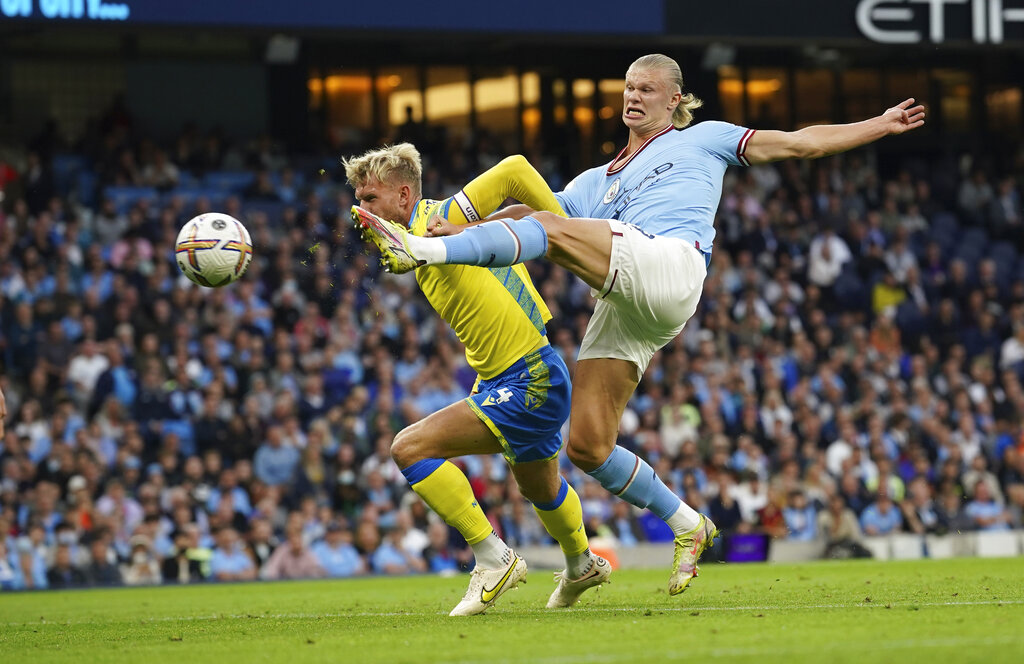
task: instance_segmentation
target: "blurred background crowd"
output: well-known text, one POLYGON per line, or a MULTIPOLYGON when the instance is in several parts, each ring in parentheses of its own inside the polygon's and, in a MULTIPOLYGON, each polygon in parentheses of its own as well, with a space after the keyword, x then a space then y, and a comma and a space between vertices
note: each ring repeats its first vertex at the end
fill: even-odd
MULTIPOLYGON (((420 503, 389 456, 391 439, 400 428, 466 395, 474 380, 458 342, 418 292, 413 275, 385 275, 347 223, 352 196, 334 154, 293 154, 268 137, 247 140, 185 126, 174 142, 160 145, 135 129, 131 114, 115 102, 84 139, 68 146, 54 123, 0 162, 0 379, 10 413, 0 448, 0 589, 464 571, 474 564, 463 540, 420 503), (257 254, 247 275, 231 287, 210 291, 188 283, 173 263, 173 242, 182 224, 197 213, 216 210, 244 220, 257 254)), ((908 154, 896 168, 880 169, 871 150, 842 157, 729 171, 716 225, 718 233, 701 307, 681 336, 655 356, 621 424, 619 443, 646 457, 671 487, 728 533, 718 554, 729 559, 729 535, 827 541, 829 556, 863 556, 863 536, 1024 528, 1024 232, 1024 160, 992 166, 956 156, 926 161, 908 154)), ((551 542, 499 456, 458 459, 496 531, 514 547, 551 542)), ((443 198, 505 155, 485 134, 455 145, 411 122, 390 138, 416 140, 425 158, 424 195, 443 198)), ((563 457, 563 472, 581 495, 588 532, 611 547, 672 539, 662 521, 611 497, 563 457)), ((539 260, 529 267, 553 314, 548 337, 572 368, 592 306, 588 288, 561 269, 539 260)), ((528 156, 557 191, 574 175, 539 152, 528 156)), ((372 144, 352 139, 340 154, 357 154, 372 144)))

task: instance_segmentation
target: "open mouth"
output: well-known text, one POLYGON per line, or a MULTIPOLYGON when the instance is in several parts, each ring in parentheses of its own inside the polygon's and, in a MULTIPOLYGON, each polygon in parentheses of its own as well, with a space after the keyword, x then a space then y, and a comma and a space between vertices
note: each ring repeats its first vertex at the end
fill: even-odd
POLYGON ((631 118, 641 118, 645 116, 644 112, 638 108, 631 108, 626 108, 625 116, 631 118))

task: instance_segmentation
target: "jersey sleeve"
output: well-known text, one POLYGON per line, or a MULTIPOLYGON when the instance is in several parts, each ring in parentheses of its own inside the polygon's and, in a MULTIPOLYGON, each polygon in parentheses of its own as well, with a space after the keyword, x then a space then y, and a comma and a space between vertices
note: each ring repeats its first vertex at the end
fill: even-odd
POLYGON ((480 220, 491 214, 508 198, 512 198, 537 210, 546 210, 565 216, 562 210, 540 173, 523 156, 515 155, 505 159, 469 183, 442 207, 441 214, 453 224, 463 224, 480 220))
POLYGON ((564 190, 555 194, 556 199, 568 217, 588 217, 592 216, 590 211, 593 207, 593 179, 590 175, 594 168, 580 174, 569 183, 564 190))
POLYGON ((730 165, 750 166, 749 162, 745 156, 746 147, 755 130, 721 121, 704 121, 692 128, 700 132, 700 144, 709 152, 730 165))

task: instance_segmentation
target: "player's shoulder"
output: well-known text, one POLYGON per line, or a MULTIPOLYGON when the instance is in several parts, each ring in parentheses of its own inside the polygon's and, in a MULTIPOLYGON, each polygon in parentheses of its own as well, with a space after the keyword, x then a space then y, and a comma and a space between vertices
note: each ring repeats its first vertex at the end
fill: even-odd
POLYGON ((452 199, 450 198, 439 200, 423 198, 416 205, 415 215, 418 216, 424 215, 428 216, 433 214, 446 203, 452 199))
POLYGON ((590 184, 598 180, 602 177, 610 164, 604 164, 587 169, 580 173, 567 184, 564 191, 568 192, 578 188, 585 184, 590 184))
POLYGON ((414 234, 423 235, 425 231, 427 221, 437 212, 442 211, 445 203, 451 199, 440 200, 428 199, 421 199, 416 205, 413 212, 412 217, 408 222, 410 228, 414 234))
POLYGON ((693 138, 713 136, 719 136, 731 133, 738 130, 745 131, 745 128, 739 126, 728 122, 717 120, 705 120, 680 130, 679 134, 693 138))

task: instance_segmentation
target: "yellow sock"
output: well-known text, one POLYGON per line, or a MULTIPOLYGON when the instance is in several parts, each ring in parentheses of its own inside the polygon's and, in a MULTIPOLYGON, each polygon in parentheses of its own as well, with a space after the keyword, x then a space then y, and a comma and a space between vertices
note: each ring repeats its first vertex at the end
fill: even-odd
POLYGON ((445 461, 426 477, 412 485, 413 490, 447 523, 458 530, 471 546, 485 539, 492 531, 492 527, 475 498, 467 478, 454 464, 445 461))
POLYGON ((512 198, 531 207, 535 210, 545 210, 567 217, 541 175, 522 155, 516 155, 506 158, 465 186, 455 197, 455 204, 451 205, 447 214, 448 220, 454 224, 463 224, 484 218, 499 207, 508 198, 512 198))
POLYGON ((534 505, 535 510, 548 532, 559 544, 563 552, 567 557, 580 555, 589 549, 589 542, 584 528, 581 502, 577 494, 563 477, 560 496, 564 490, 564 497, 560 502, 558 498, 552 503, 543 505, 534 505))

